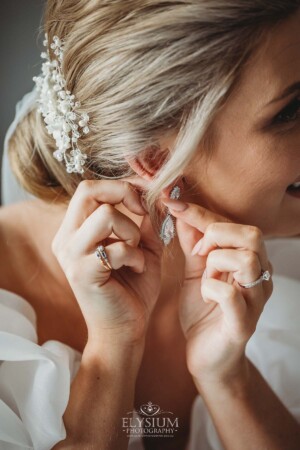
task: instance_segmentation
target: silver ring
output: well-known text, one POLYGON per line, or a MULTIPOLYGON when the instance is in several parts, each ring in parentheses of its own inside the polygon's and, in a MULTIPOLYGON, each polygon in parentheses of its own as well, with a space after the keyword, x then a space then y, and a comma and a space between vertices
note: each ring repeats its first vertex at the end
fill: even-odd
POLYGON ((241 287, 248 288, 250 288, 259 284, 263 282, 263 281, 267 281, 270 280, 271 276, 270 272, 268 270, 264 271, 262 269, 260 278, 252 282, 244 284, 238 283, 241 287))
POLYGON ((109 262, 108 257, 106 253, 105 248, 103 245, 99 245, 101 246, 98 246, 95 252, 96 255, 102 265, 108 270, 112 270, 112 267, 110 263, 109 262))

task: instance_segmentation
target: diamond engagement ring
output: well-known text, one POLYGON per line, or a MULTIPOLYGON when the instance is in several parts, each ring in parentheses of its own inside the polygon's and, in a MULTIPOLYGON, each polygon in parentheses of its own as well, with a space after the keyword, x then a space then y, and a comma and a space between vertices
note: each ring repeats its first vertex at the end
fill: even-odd
POLYGON ((106 253, 105 248, 103 245, 99 245, 101 246, 98 246, 95 252, 96 255, 100 262, 103 266, 105 268, 108 270, 112 270, 112 268, 110 264, 106 253))
POLYGON ((263 281, 267 281, 270 280, 271 276, 270 272, 268 270, 264 271, 262 269, 260 278, 252 282, 244 284, 240 283, 238 283, 241 287, 246 288, 250 288, 259 284, 263 282, 263 281))

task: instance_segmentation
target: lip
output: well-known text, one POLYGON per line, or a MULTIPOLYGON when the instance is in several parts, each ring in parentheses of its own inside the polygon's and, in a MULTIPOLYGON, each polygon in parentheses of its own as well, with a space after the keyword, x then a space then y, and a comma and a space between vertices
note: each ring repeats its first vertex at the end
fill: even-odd
POLYGON ((294 188, 291 186, 296 183, 300 183, 300 176, 298 176, 287 188, 286 190, 287 194, 291 195, 291 196, 299 198, 300 196, 300 189, 294 188))
MULTIPOLYGON (((288 187, 286 190, 286 194, 288 194, 288 195, 296 198, 300 198, 300 188, 290 188, 288 187)), ((300 185, 300 180, 299 178, 297 182, 296 180, 293 184, 295 183, 299 183, 300 185)), ((292 185, 288 185, 290 186, 292 185)))
POLYGON ((300 198, 300 189, 299 191, 295 190, 296 191, 288 190, 287 191, 287 195, 297 198, 300 198))
POLYGON ((300 176, 298 176, 298 178, 293 181, 290 185, 291 185, 295 183, 300 182, 300 176))
POLYGON ((291 190, 296 189, 298 189, 300 186, 300 181, 297 182, 296 182, 291 186, 291 190))

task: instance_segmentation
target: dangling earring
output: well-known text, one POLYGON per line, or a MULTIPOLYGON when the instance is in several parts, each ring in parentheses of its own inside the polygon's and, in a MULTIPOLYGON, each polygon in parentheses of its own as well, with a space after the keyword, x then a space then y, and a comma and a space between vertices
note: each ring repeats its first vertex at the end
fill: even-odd
MULTIPOLYGON (((176 234, 176 230, 174 220, 171 214, 168 212, 162 224, 160 234, 160 238, 163 242, 166 247, 169 244, 176 234)), ((181 194, 181 190, 179 186, 175 185, 172 189, 169 195, 170 199, 179 199, 181 194)))

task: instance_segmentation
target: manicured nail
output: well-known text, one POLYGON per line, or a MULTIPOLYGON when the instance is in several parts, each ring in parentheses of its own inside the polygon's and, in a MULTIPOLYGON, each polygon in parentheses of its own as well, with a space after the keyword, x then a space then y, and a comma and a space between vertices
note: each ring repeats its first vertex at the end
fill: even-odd
POLYGON ((201 238, 196 244, 192 250, 191 255, 193 255, 193 256, 197 254, 201 249, 203 241, 203 238, 201 238))
POLYGON ((168 199, 166 200, 162 200, 162 203, 166 205, 169 209, 173 209, 174 211, 178 211, 180 212, 185 210, 188 206, 189 205, 181 201, 173 199, 168 199))

